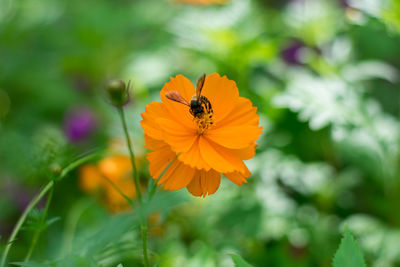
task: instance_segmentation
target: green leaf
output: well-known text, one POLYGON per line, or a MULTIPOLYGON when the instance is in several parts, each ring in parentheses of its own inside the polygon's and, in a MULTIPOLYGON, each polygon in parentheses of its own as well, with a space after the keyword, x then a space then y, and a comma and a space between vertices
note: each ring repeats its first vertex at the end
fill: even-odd
POLYGON ((97 260, 104 260, 119 254, 122 255, 128 250, 131 257, 140 257, 141 253, 140 243, 140 239, 133 239, 127 243, 123 238, 129 233, 134 234, 138 232, 140 221, 140 215, 147 216, 152 212, 158 211, 167 212, 174 207, 185 202, 189 199, 183 194, 175 192, 157 192, 149 202, 144 202, 141 207, 136 207, 132 212, 119 214, 108 218, 104 218, 101 224, 94 229, 83 231, 74 240, 74 242, 71 246, 73 249, 67 253, 63 259, 60 259, 60 266, 75 266, 70 262, 74 262, 77 256, 82 257, 96 257, 97 260))
POLYGON ((44 228, 48 228, 50 226, 54 223, 60 220, 62 218, 58 216, 56 217, 54 217, 47 220, 45 226, 44 224, 44 228))
POLYGON ((233 254, 229 254, 231 257, 235 265, 235 267, 253 267, 252 265, 247 262, 240 256, 236 254, 231 253, 233 254))
POLYGON ((133 228, 139 226, 139 221, 137 217, 134 213, 128 213, 126 214, 122 214, 111 217, 109 220, 105 221, 101 227, 93 234, 74 245, 75 249, 75 254, 85 256, 89 256, 97 254, 101 251, 108 245, 119 240, 125 233, 129 231, 133 228))
POLYGON ((36 263, 34 262, 13 262, 9 264, 20 266, 27 267, 47 267, 50 265, 36 263))
POLYGON ((164 211, 168 210, 185 202, 189 200, 188 199, 185 195, 178 192, 165 191, 161 191, 154 195, 154 196, 149 202, 143 203, 143 204, 140 208, 142 213, 145 214, 150 214, 151 212, 160 211, 164 211))
POLYGON ((345 227, 344 236, 336 253, 333 260, 333 267, 365 267, 366 265, 362 255, 354 239, 349 230, 345 227))

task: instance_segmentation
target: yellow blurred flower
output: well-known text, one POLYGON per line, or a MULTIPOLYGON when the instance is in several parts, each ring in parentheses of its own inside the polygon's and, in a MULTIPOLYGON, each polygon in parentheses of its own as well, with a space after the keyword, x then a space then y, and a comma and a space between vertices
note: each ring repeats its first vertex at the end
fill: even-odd
POLYGON ((134 182, 132 176, 132 169, 129 157, 124 155, 115 155, 103 159, 96 164, 88 164, 81 167, 79 171, 79 182, 81 189, 87 193, 96 195, 101 197, 102 201, 105 203, 107 208, 112 212, 124 211, 130 209, 129 203, 117 191, 107 179, 111 181, 127 196, 132 199, 136 196, 136 192, 134 182))

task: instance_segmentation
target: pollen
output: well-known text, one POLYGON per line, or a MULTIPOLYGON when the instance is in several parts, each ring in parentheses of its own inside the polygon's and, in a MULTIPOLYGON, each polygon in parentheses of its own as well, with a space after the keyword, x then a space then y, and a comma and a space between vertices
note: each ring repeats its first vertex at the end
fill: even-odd
POLYGON ((193 118, 194 122, 196 122, 197 126, 197 131, 198 135, 202 135, 210 128, 214 125, 215 125, 215 119, 213 115, 213 111, 211 110, 209 110, 204 112, 199 116, 193 118))

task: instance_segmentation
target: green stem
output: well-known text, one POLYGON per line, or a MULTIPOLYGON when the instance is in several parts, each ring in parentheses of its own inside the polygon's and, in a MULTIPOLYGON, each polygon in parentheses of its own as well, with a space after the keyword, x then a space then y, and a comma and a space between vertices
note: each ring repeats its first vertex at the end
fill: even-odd
POLYGON ((106 180, 126 201, 133 207, 134 207, 134 203, 128 196, 124 194, 118 186, 111 180, 107 177, 103 175, 102 174, 102 178, 106 180))
MULTIPOLYGON (((141 219, 141 233, 142 237, 143 251, 144 265, 146 266, 150 266, 149 264, 147 250, 147 225, 145 221, 143 220, 142 211, 138 209, 139 216, 141 219)), ((134 203, 129 197, 125 195, 115 183, 107 177, 103 175, 102 177, 108 182, 109 182, 116 191, 133 207, 134 207, 134 203)))
MULTIPOLYGON (((24 223, 26 219, 29 214, 37 204, 49 190, 53 187, 54 183, 54 181, 50 181, 41 191, 29 204, 25 209, 14 228, 8 242, 10 242, 14 241, 19 231, 24 223)), ((13 243, 9 243, 11 244, 7 245, 3 253, 2 259, 0 265, 2 267, 4 267, 8 253, 13 243)))
POLYGON ((133 171, 133 175, 136 189, 136 192, 139 204, 143 203, 142 202, 142 199, 140 185, 136 166, 134 153, 132 147, 131 141, 128 130, 125 117, 124 112, 122 107, 119 107, 118 110, 120 117, 122 125, 130 156, 133 171))
MULTIPOLYGON (((4 267, 6 262, 9 251, 15 240, 18 234, 28 215, 49 190, 53 187, 55 182, 52 180, 42 189, 36 197, 31 200, 31 201, 25 209, 14 228, 9 238, 1 259, 0 263, 0 267, 4 267)), ((98 157, 98 153, 94 154, 91 154, 83 157, 73 162, 63 169, 58 179, 59 180, 63 179, 70 171, 82 164, 96 157, 98 157)))
POLYGON ((146 267, 151 265, 149 265, 147 250, 147 225, 146 223, 142 223, 141 228, 142 239, 143 249, 144 264, 146 267))
POLYGON ((24 261, 27 262, 29 261, 33 252, 35 248, 41 233, 45 228, 44 225, 46 221, 47 214, 53 194, 54 190, 54 185, 53 185, 50 190, 50 192, 46 202, 46 205, 42 216, 40 222, 40 228, 37 229, 34 235, 27 254, 24 261))
MULTIPOLYGON (((135 158, 134 153, 132 147, 131 141, 128 130, 124 113, 123 107, 118 107, 118 110, 122 124, 123 129, 130 156, 130 158, 132 166, 135 185, 136 189, 137 198, 140 206, 142 205, 142 199, 140 186, 138 174, 135 162, 135 158)), ((149 263, 147 249, 147 215, 144 219, 139 208, 139 215, 141 223, 142 247, 143 245, 143 256, 144 266, 147 267, 149 266, 149 263)))
POLYGON ((97 158, 104 153, 103 152, 101 149, 100 151, 95 153, 89 154, 87 154, 76 160, 71 163, 63 169, 62 170, 60 175, 57 181, 61 180, 71 171, 83 164, 89 161, 93 160, 97 158))

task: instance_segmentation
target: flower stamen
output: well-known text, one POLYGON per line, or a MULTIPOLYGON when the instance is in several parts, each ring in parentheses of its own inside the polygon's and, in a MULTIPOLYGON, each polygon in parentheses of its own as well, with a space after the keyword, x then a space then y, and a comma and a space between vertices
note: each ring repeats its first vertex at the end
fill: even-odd
POLYGON ((213 115, 213 110, 211 109, 205 109, 203 113, 198 116, 194 117, 194 122, 196 122, 197 126, 197 131, 198 135, 202 135, 211 127, 215 124, 215 119, 213 115))

